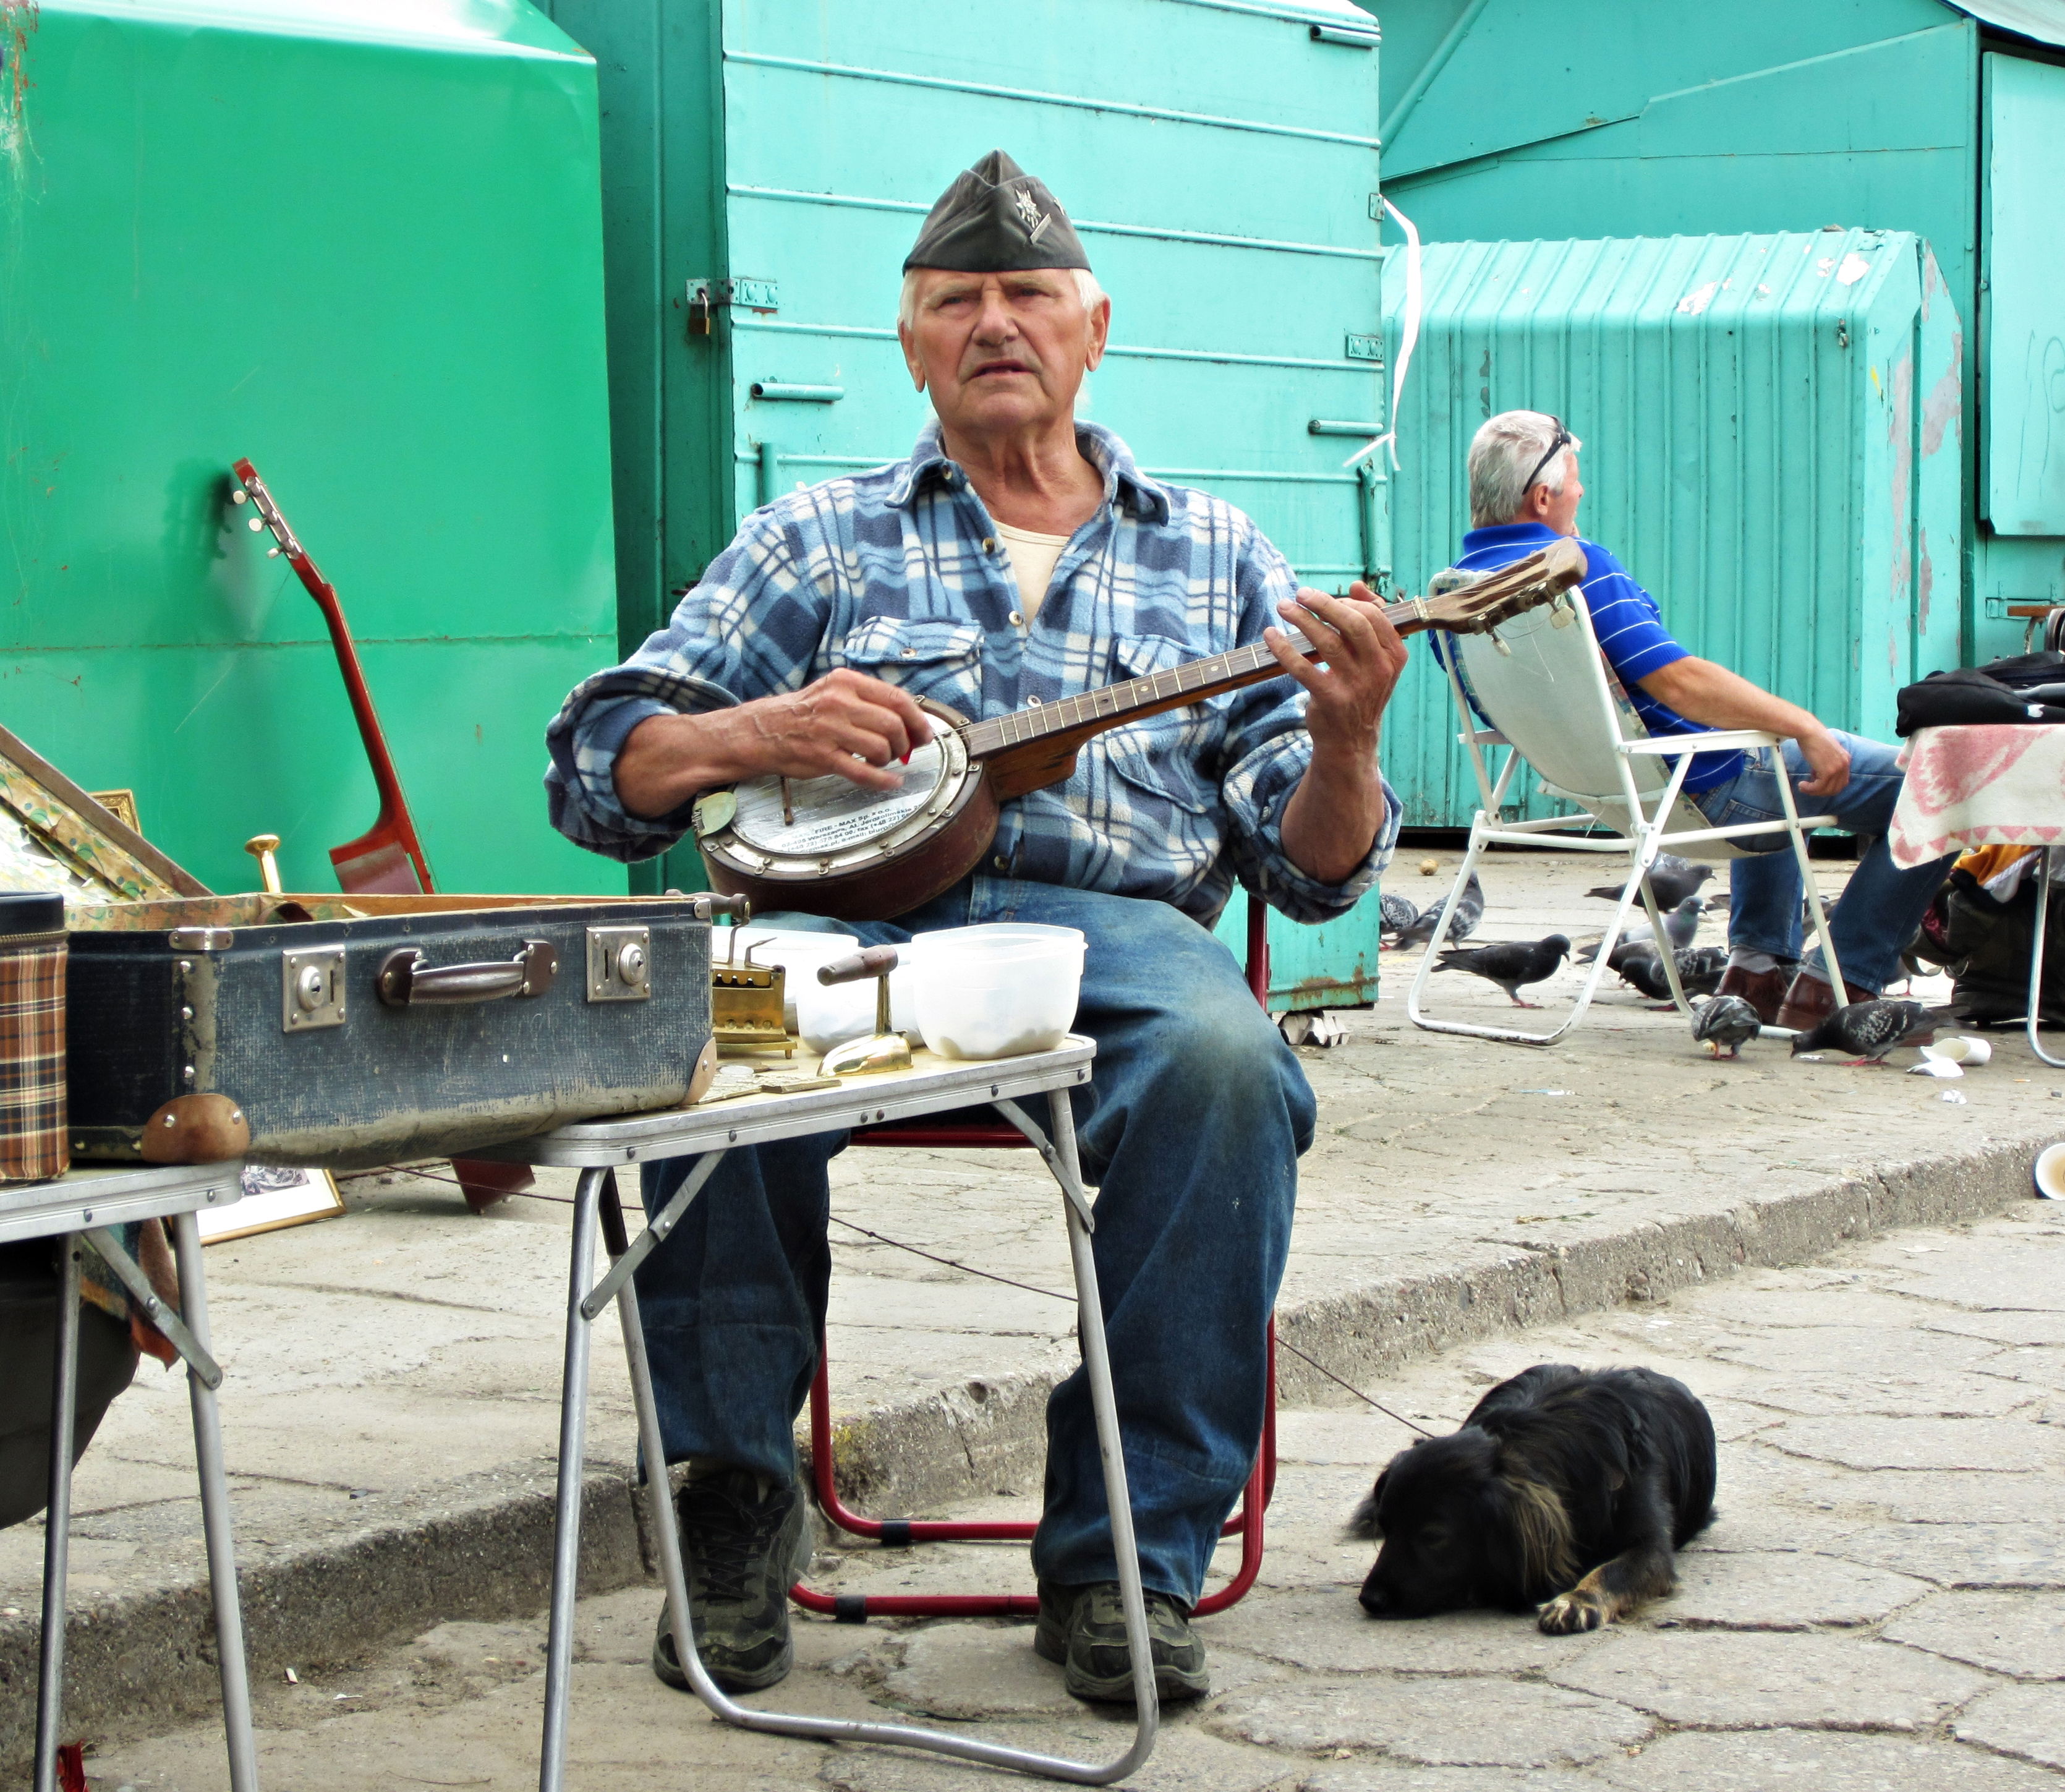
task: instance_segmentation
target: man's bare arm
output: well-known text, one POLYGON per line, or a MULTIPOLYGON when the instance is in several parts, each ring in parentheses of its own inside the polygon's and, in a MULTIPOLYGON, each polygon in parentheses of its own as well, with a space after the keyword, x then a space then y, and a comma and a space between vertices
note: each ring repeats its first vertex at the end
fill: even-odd
POLYGON ((1849 754, 1813 714, 1771 694, 1716 663, 1688 655, 1638 681, 1643 690, 1689 720, 1712 728, 1752 728, 1796 739, 1813 775, 1798 787, 1802 794, 1828 796, 1841 791, 1849 780, 1849 754))
POLYGON ((931 738, 931 726, 911 696, 897 686, 841 668, 798 691, 698 714, 653 715, 633 729, 617 755, 613 775, 619 800, 632 815, 650 819, 670 814, 706 790, 757 776, 778 775, 801 779, 837 773, 865 787, 893 791, 901 780, 891 765, 931 738))
POLYGON ((1406 661, 1406 649, 1371 591, 1358 582, 1346 601, 1304 590, 1281 611, 1310 641, 1325 648, 1323 670, 1303 658, 1279 631, 1264 636, 1280 662, 1310 693, 1306 722, 1313 742, 1312 760, 1284 812, 1281 832, 1285 853, 1299 868, 1318 883, 1345 883, 1368 855, 1385 817, 1386 806, 1376 755, 1383 712, 1406 661))

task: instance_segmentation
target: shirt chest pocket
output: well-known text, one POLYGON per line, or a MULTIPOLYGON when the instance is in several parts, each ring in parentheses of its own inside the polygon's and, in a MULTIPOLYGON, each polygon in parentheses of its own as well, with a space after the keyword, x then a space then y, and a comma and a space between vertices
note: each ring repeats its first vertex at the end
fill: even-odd
POLYGON ((972 718, 980 713, 982 629, 975 623, 875 617, 863 623, 838 645, 830 656, 834 664, 899 686, 915 697, 930 698, 972 718))
MULTIPOLYGON (((1093 741, 1089 746, 1111 775, 1134 789, 1161 798, 1176 808, 1201 815, 1214 807, 1218 799, 1212 766, 1222 722, 1217 707, 1207 700, 1138 719, 1093 741)), ((1170 671, 1199 657, 1183 642, 1163 636, 1119 637, 1113 644, 1113 682, 1148 678, 1170 671)))

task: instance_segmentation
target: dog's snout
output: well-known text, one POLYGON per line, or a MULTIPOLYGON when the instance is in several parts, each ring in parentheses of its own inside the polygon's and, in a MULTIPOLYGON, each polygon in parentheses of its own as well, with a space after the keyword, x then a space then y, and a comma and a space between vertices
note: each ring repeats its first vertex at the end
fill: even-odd
POLYGON ((1372 1617, 1391 1618, 1400 1615, 1373 1571, 1360 1589, 1358 1600, 1366 1612, 1372 1617))

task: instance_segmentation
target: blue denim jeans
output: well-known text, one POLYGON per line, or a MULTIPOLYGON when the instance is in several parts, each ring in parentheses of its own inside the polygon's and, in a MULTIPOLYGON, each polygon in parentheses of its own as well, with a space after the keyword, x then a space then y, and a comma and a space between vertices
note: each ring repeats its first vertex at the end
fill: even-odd
MULTIPOLYGON (((1905 871, 1893 865, 1885 838, 1903 783, 1896 747, 1838 730, 1834 736, 1851 754, 1851 776, 1844 790, 1833 796, 1803 795, 1797 787, 1812 774, 1795 741, 1780 743, 1797 811, 1834 815, 1844 827, 1869 841, 1829 920, 1829 928, 1846 984, 1875 993, 1898 974, 1899 953, 1912 936, 1955 856, 1905 871)), ((1784 832, 1735 841, 1752 855, 1731 861, 1730 946, 1764 952, 1788 961, 1801 957, 1804 889, 1798 862, 1784 832)), ((1713 826, 1732 826, 1783 818, 1772 749, 1750 753, 1747 767, 1734 779, 1692 799, 1713 826)), ((1818 946, 1807 961, 1820 969, 1818 946)))
MULTIPOLYGON (((1266 1396, 1266 1329, 1288 1252, 1299 1157, 1311 1142, 1316 1110, 1301 1066, 1248 990, 1233 954, 1196 922, 1164 903, 986 876, 970 880, 894 924, 849 926, 784 915, 769 923, 854 932, 871 945, 944 927, 1013 920, 1077 927, 1088 940, 1077 1030, 1097 1042, 1091 1082, 1072 1096, 1085 1179, 1098 1187, 1093 1243, 1144 1579, 1148 1585, 1194 1603, 1218 1534, 1255 1461, 1266 1396)), ((713 1458, 786 1478, 795 1470, 792 1426, 814 1373, 829 1281, 827 1162, 847 1142, 839 1133, 733 1151, 636 1279, 668 1459, 713 1458)), ((1070 1585, 1117 1577, 1086 1377, 1079 1366, 1049 1398, 1045 1507, 1032 1554, 1040 1577, 1070 1585)), ((649 1212, 665 1203, 686 1175, 690 1159, 645 1166, 641 1187, 649 1212)))

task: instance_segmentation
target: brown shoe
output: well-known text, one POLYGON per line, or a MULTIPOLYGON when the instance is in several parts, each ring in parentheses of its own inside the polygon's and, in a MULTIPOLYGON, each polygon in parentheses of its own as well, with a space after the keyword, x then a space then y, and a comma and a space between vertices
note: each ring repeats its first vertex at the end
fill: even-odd
MULTIPOLYGON (((1794 977, 1773 1025, 1796 1032, 1810 1030, 1834 1011, 1838 1004, 1833 985, 1803 970, 1794 977)), ((1844 1002, 1854 1003, 1873 1000, 1877 992, 1861 990, 1845 981, 1844 1002)))
POLYGON ((1784 1001, 1791 981, 1791 973, 1778 967, 1760 973, 1732 965, 1726 969, 1716 990, 1716 997, 1736 996, 1749 1003, 1764 1026, 1777 1024, 1777 1016, 1784 1001))

